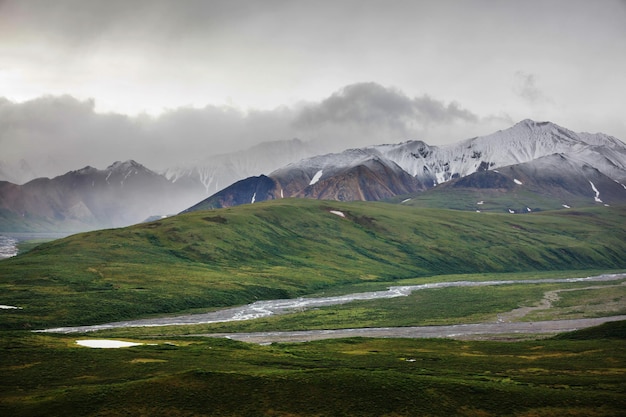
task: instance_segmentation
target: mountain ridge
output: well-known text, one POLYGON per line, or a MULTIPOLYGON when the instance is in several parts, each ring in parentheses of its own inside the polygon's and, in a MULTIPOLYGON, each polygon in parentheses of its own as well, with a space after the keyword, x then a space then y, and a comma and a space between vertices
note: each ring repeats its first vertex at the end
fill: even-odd
MULTIPOLYGON (((234 197, 236 193, 244 193, 245 180, 224 189, 193 207, 199 209, 227 207, 234 201, 253 202, 286 197, 300 197, 338 200, 342 201, 387 199, 402 195, 412 195, 426 191, 448 182, 480 172, 532 162, 550 155, 561 154, 580 167, 589 166, 626 188, 623 184, 626 179, 626 145, 618 139, 601 133, 594 134, 584 133, 579 134, 550 122, 536 122, 526 118, 508 129, 442 146, 431 146, 422 141, 409 141, 351 149, 338 153, 320 155, 289 164, 267 175, 276 185, 265 194, 234 197), (373 161, 378 161, 378 168, 372 172, 373 161), (394 189, 388 184, 396 184, 394 189)), ((610 194, 615 202, 626 202, 626 194, 611 186, 610 194)), ((537 190, 535 192, 547 194, 547 191, 537 190)), ((558 180, 563 184, 568 184, 566 180, 558 180)))
POLYGON ((0 231, 78 231, 124 226, 178 212, 225 207, 291 197, 345 201, 360 200, 384 200, 407 204, 470 210, 495 210, 520 213, 520 208, 543 210, 585 205, 626 203, 626 145, 618 139, 601 133, 577 133, 550 122, 536 122, 526 119, 507 129, 443 146, 432 146, 418 140, 356 148, 298 159, 268 173, 257 173, 242 179, 233 174, 234 182, 205 198, 215 172, 226 166, 252 170, 278 163, 279 158, 272 162, 272 156, 301 155, 312 151, 302 140, 277 141, 251 148, 240 155, 231 154, 209 170, 196 169, 194 173, 170 170, 168 175, 155 172, 132 160, 115 162, 103 170, 89 166, 52 178, 38 178, 21 185, 0 181, 0 231), (501 188, 501 184, 515 184, 515 180, 522 181, 523 185, 501 188), (544 164, 541 160, 553 155, 562 156, 544 164), (479 173, 499 171, 503 177, 479 173), (455 183, 459 178, 472 177, 466 182, 455 183), (477 203, 487 199, 489 203, 477 208, 477 203), (487 178, 494 183, 489 189, 487 178), (461 186, 472 183, 480 186, 461 186))
POLYGON ((125 226, 139 222, 156 213, 174 213, 181 204, 185 204, 185 190, 174 186, 164 177, 133 160, 115 162, 102 170, 89 166, 74 170, 53 178, 38 178, 19 186, 8 182, 0 182, 0 230, 7 231, 51 230, 74 231, 125 226))

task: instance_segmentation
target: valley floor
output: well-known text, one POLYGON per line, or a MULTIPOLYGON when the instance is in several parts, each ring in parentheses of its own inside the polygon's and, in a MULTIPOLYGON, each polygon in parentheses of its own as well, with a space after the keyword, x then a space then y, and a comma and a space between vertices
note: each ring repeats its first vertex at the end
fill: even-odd
POLYGON ((383 328, 362 328, 327 330, 292 331, 276 332, 228 333, 197 334, 192 336, 221 337, 246 342, 262 344, 280 342, 306 342, 316 340, 358 337, 389 338, 448 338, 466 340, 492 340, 515 339, 543 336, 551 336, 555 334, 599 325, 608 322, 626 320, 626 315, 586 319, 556 320, 533 322, 506 322, 465 324, 442 326, 391 327, 383 328))
MULTIPOLYGON (((566 416, 604 417, 622 416, 626 405, 625 367, 626 359, 624 298, 626 274, 622 272, 581 278, 517 279, 496 285, 487 279, 460 286, 456 276, 429 285, 429 289, 382 299, 363 298, 353 303, 314 308, 294 314, 280 314, 260 320, 289 320, 299 315, 324 314, 322 324, 329 327, 341 323, 362 328, 323 330, 301 320, 306 331, 237 331, 237 327, 218 329, 200 325, 160 327, 117 327, 87 335, 15 331, 0 332, 0 415, 23 416, 178 416, 347 417, 410 416, 543 417, 566 416), (402 306, 408 307, 404 314, 418 317, 421 311, 436 308, 433 314, 446 320, 429 326, 408 324, 400 328, 402 306), (366 311, 372 312, 378 305, 390 310, 395 322, 386 327, 361 321, 366 311), (495 309, 481 302, 514 294, 525 296, 495 309), (468 315, 470 305, 486 311, 480 315, 468 315), (577 333, 548 337, 558 333, 590 327, 577 333), (442 305, 451 305, 452 310, 441 310, 442 305)), ((328 294, 323 297, 274 301, 282 303, 333 300, 347 295, 328 294)), ((350 296, 381 295, 390 291, 351 292, 350 296)), ((221 323, 225 326, 252 325, 256 320, 221 323)))
MULTIPOLYGON (((561 317, 550 314, 546 316, 544 310, 550 311, 554 302, 558 301, 560 292, 586 291, 622 287, 626 286, 626 273, 617 274, 605 274, 580 278, 557 278, 530 280, 454 281, 444 281, 417 285, 391 286, 386 290, 347 294, 335 296, 288 299, 265 300, 242 306, 223 309, 211 312, 178 316, 125 321, 96 325, 54 328, 38 331, 49 333, 76 333, 129 328, 175 326, 237 322, 290 313, 296 313, 328 306, 342 305, 350 302, 407 297, 416 292, 435 289, 485 287, 515 285, 531 286, 535 285, 584 283, 588 282, 605 283, 601 286, 589 286, 582 288, 562 288, 545 292, 539 303, 533 306, 523 306, 497 315, 496 321, 472 324, 479 327, 463 327, 463 336, 473 333, 542 333, 574 330, 578 328, 592 326, 598 323, 571 320, 570 324, 564 323, 553 330, 545 323, 546 330, 542 330, 537 326, 526 327, 520 322, 517 327, 508 322, 522 320, 532 320, 549 323, 551 319, 578 319, 583 317, 561 317), (617 280, 618 284, 609 284, 617 280)), ((355 334, 349 332, 372 332, 375 326, 370 325, 363 329, 345 329, 336 333, 325 330, 306 331, 300 335, 296 333, 284 333, 285 340, 314 340, 324 338, 350 337, 355 334)), ((386 331, 383 337, 448 337, 456 331, 447 329, 448 325, 438 331, 429 329, 433 326, 427 326, 429 336, 414 335, 408 336, 402 328, 415 326, 406 325, 395 331, 386 331)), ((261 331, 242 336, 267 341, 283 339, 274 332, 269 332, 267 337, 261 331)), ((610 308, 604 299, 602 316, 619 316, 622 307, 610 308), (610 315, 610 311, 617 312, 610 315)), ((228 333, 223 335, 241 340, 240 336, 228 333)), ((612 302, 621 304, 621 297, 612 302)), ((583 308, 588 311, 591 307, 587 305, 583 308)), ((370 337, 379 337, 373 332, 370 337)))

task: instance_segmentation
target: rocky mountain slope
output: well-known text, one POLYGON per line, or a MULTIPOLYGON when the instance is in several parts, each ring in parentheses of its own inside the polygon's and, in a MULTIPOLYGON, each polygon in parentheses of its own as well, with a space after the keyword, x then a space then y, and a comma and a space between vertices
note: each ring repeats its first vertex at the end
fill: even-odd
POLYGON ((412 141, 396 145, 387 145, 375 147, 384 156, 394 161, 406 171, 426 183, 436 185, 456 178, 465 176, 475 172, 528 162, 553 154, 563 154, 580 163, 595 167, 606 175, 619 181, 626 181, 626 144, 613 137, 603 134, 576 133, 550 122, 535 122, 531 120, 523 120, 512 127, 489 135, 465 140, 455 144, 439 147, 429 146, 421 142, 412 141))
POLYGON ((308 158, 285 166, 264 177, 250 177, 220 191, 188 210, 223 207, 272 199, 291 197, 302 197, 345 201, 390 199, 394 196, 428 192, 450 182, 456 184, 456 188, 472 188, 507 190, 497 184, 487 186, 486 179, 495 180, 498 176, 479 174, 509 167, 499 181, 509 185, 526 182, 525 192, 551 201, 542 208, 553 207, 557 201, 573 201, 590 203, 606 203, 596 196, 601 193, 611 203, 626 203, 626 144, 613 137, 603 134, 576 133, 552 123, 525 120, 508 129, 446 146, 430 146, 420 141, 375 146, 308 158), (458 183, 453 182, 470 175, 479 175, 479 178, 458 183), (472 185, 471 181, 482 184, 478 187, 472 185), (523 180, 510 176, 519 175, 523 180))

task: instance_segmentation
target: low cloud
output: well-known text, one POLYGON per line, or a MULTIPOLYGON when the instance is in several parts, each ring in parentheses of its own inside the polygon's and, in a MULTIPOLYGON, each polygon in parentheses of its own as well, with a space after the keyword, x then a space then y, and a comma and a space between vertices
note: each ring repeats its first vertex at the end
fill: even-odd
POLYGON ((408 132, 418 127, 425 127, 431 124, 442 123, 453 123, 458 120, 475 122, 479 117, 467 110, 463 109, 455 102, 446 104, 427 95, 411 98, 397 89, 385 87, 375 83, 359 83, 347 86, 340 90, 321 102, 304 107, 295 121, 295 126, 307 128, 314 128, 324 124, 358 124, 368 128, 374 126, 385 127, 403 132, 408 132))
POLYGON ((376 83, 359 83, 346 86, 321 102, 305 105, 294 120, 294 126, 321 140, 326 140, 346 146, 357 146, 358 141, 361 145, 409 139, 423 139, 441 126, 450 126, 460 124, 475 124, 480 119, 477 115, 454 102, 446 103, 427 95, 411 98, 398 89, 383 86, 376 83))
POLYGON ((426 95, 411 98, 399 90, 374 83, 363 83, 346 86, 320 102, 266 110, 242 110, 234 107, 208 106, 201 108, 184 107, 171 110, 156 117, 144 115, 130 116, 113 113, 97 113, 94 100, 79 100, 70 96, 47 96, 20 103, 0 98, 0 179, 23 182, 37 176, 54 176, 89 165, 102 169, 117 160, 134 159, 152 169, 160 170, 217 155, 249 148, 259 143, 296 138, 315 143, 317 149, 333 152, 355 147, 413 139, 421 139, 431 144, 455 142, 470 136, 485 119, 455 103, 447 103, 426 95))
POLYGON ((530 104, 535 104, 552 101, 537 87, 536 78, 534 74, 521 71, 517 71, 514 76, 514 92, 530 104))
POLYGON ((23 182, 36 176, 54 176, 89 165, 103 168, 118 160, 134 159, 152 169, 158 170, 184 162, 203 159, 209 156, 245 149, 261 142, 282 139, 291 139, 292 129, 288 127, 292 112, 287 109, 245 112, 231 107, 207 106, 203 108, 178 108, 156 117, 141 115, 134 117, 112 113, 95 113, 93 100, 82 101, 70 96, 45 96, 19 104, 0 97, 0 178, 23 182), (19 169, 26 172, 22 175, 18 172, 8 173, 19 169))

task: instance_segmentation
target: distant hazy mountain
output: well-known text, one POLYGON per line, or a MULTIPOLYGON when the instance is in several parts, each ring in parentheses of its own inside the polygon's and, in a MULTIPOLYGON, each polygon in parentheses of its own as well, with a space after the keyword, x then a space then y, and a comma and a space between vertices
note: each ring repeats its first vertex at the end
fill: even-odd
POLYGON ((139 222, 154 214, 163 213, 173 213, 180 210, 181 204, 192 204, 193 200, 186 200, 187 190, 174 185, 163 176, 152 171, 135 161, 115 162, 103 171, 89 166, 51 179, 39 178, 22 185, 18 185, 7 182, 0 182, 0 230, 6 231, 43 230, 55 230, 72 231, 123 226, 139 222))
MULTIPOLYGON (((314 154, 312 145, 296 139, 264 143, 244 151, 210 157, 196 163, 169 169, 159 174, 134 161, 117 162, 103 170, 87 167, 53 178, 37 178, 22 185, 18 182, 0 181, 0 231, 46 231, 50 230, 75 231, 124 226, 165 215, 179 212, 223 187, 252 174, 269 172, 287 163, 314 154)), ((25 160, 14 164, 0 164, 0 178, 27 178, 37 174, 25 160)))
POLYGON ((32 167, 28 162, 22 159, 14 162, 0 160, 0 181, 6 181, 18 184, 22 184, 28 181, 41 176, 40 172, 32 167))
POLYGON ((556 206, 557 201, 564 201, 558 206, 567 206, 566 201, 586 202, 593 204, 626 203, 626 153, 626 144, 613 137, 603 134, 576 133, 549 122, 538 123, 530 120, 525 120, 508 129, 485 136, 469 139, 456 144, 438 147, 417 141, 375 146, 308 158, 285 166, 266 176, 248 178, 222 190, 188 210, 215 208, 287 197, 301 197, 347 201, 354 200, 377 200, 410 194, 428 196, 432 194, 439 198, 433 205, 454 208, 461 208, 452 194, 442 195, 439 190, 470 189, 499 190, 500 194, 514 189, 517 193, 507 193, 518 200, 523 197, 518 191, 534 196, 528 200, 546 200, 539 209, 556 206), (475 175, 464 182, 459 179, 475 175), (607 202, 596 196, 604 195, 607 202))
POLYGON ((246 150, 220 155, 216 155, 191 163, 166 169, 161 173, 170 181, 176 183, 184 183, 199 190, 197 202, 244 178, 256 175, 267 174, 280 167, 291 162, 314 155, 319 151, 314 144, 296 139, 289 140, 268 142, 257 145, 246 150))

